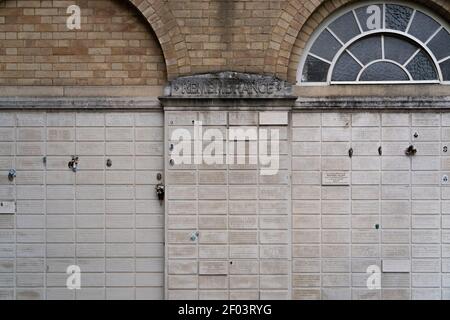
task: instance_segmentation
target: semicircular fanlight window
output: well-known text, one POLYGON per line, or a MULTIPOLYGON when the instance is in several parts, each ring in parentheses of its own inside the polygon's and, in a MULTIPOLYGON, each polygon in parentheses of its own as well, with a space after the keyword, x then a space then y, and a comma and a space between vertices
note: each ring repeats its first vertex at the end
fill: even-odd
POLYGON ((375 4, 360 6, 349 9, 323 26, 308 47, 309 48, 299 71, 299 82, 306 83, 344 84, 349 83, 441 83, 450 81, 450 33, 445 25, 421 10, 408 5, 387 3, 375 4))

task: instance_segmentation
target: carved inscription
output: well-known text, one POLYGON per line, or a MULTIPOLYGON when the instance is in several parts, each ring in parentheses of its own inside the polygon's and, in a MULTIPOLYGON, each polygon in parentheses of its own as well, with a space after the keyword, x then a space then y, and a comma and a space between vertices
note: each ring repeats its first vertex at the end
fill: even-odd
POLYGON ((328 172, 323 172, 322 179, 322 185, 327 186, 346 186, 350 185, 350 173, 345 171, 332 171, 334 172, 326 171, 328 172))
POLYGON ((181 77, 171 82, 171 96, 206 96, 229 97, 279 97, 291 94, 291 86, 286 82, 271 76, 244 74, 233 72, 223 72, 216 74, 211 74, 181 77))

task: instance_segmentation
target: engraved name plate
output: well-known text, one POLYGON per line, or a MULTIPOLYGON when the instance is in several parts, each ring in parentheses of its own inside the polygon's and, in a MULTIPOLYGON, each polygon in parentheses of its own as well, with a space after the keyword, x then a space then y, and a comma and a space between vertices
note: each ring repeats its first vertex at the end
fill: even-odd
POLYGON ((180 77, 171 81, 170 87, 166 88, 166 95, 177 97, 196 97, 200 96, 219 97, 282 97, 292 94, 292 86, 287 82, 271 76, 239 73, 237 72, 219 72, 221 73, 204 74, 200 75, 180 77))
POLYGON ((346 186, 350 185, 350 173, 345 171, 328 171, 322 173, 322 185, 325 186, 346 186))

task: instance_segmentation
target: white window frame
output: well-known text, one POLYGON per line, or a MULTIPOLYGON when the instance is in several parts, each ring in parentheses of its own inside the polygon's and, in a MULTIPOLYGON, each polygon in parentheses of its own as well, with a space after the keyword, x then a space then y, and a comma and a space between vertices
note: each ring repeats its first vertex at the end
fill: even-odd
POLYGON ((354 85, 387 84, 439 84, 450 85, 450 81, 444 81, 440 63, 450 60, 450 56, 437 61, 435 56, 427 45, 443 28, 450 33, 450 28, 449 24, 428 9, 418 5, 402 1, 385 1, 371 1, 352 5, 336 11, 329 18, 325 19, 319 28, 313 32, 303 52, 297 72, 297 85, 302 86, 354 85), (377 61, 384 61, 394 63, 402 68, 411 79, 407 81, 358 81, 363 71, 370 65, 376 62, 373 61, 366 65, 364 65, 347 49, 353 44, 360 39, 374 34, 378 34, 382 36, 382 55, 383 59, 377 61), (439 80, 428 80, 422 81, 412 80, 410 73, 406 68, 407 64, 421 51, 418 50, 409 58, 403 66, 396 62, 388 60, 383 60, 385 56, 384 49, 384 35, 400 35, 413 41, 418 46, 428 53, 432 60, 437 71, 439 80), (405 31, 386 29, 385 20, 386 4, 395 4, 405 6, 413 9, 410 21, 405 31), (355 61, 363 68, 358 76, 357 81, 331 81, 334 69, 338 60, 344 52, 350 54, 355 61), (440 26, 430 37, 425 43, 415 37, 407 33, 409 30, 417 10, 434 19, 440 26), (329 27, 333 22, 348 12, 352 12, 358 25, 359 29, 361 33, 344 43, 333 33, 329 27), (383 6, 382 15, 382 28, 377 30, 363 31, 359 20, 356 14, 356 9, 370 5, 381 5, 383 6), (303 71, 306 60, 309 55, 330 64, 326 82, 302 82, 303 71), (333 61, 329 61, 310 52, 312 47, 318 38, 326 29, 342 46, 334 56, 333 61))

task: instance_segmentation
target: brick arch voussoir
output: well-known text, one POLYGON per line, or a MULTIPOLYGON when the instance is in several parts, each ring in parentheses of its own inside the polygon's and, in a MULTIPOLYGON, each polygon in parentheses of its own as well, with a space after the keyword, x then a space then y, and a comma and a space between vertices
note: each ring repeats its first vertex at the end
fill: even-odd
MULTIPOLYGON (((337 10, 352 3, 361 2, 361 0, 288 0, 280 15, 278 22, 274 28, 272 34, 265 60, 265 73, 271 74, 275 75, 292 83, 296 83, 297 70, 303 50, 311 35, 321 22, 337 10)), ((450 21, 450 2, 447 0, 405 0, 405 2, 410 2, 424 5, 431 9, 448 21, 450 21)))
POLYGON ((166 63, 168 80, 171 80, 179 76, 190 72, 190 65, 186 43, 183 35, 175 18, 169 8, 165 0, 127 0, 132 4, 141 12, 152 28, 161 46, 166 63))

